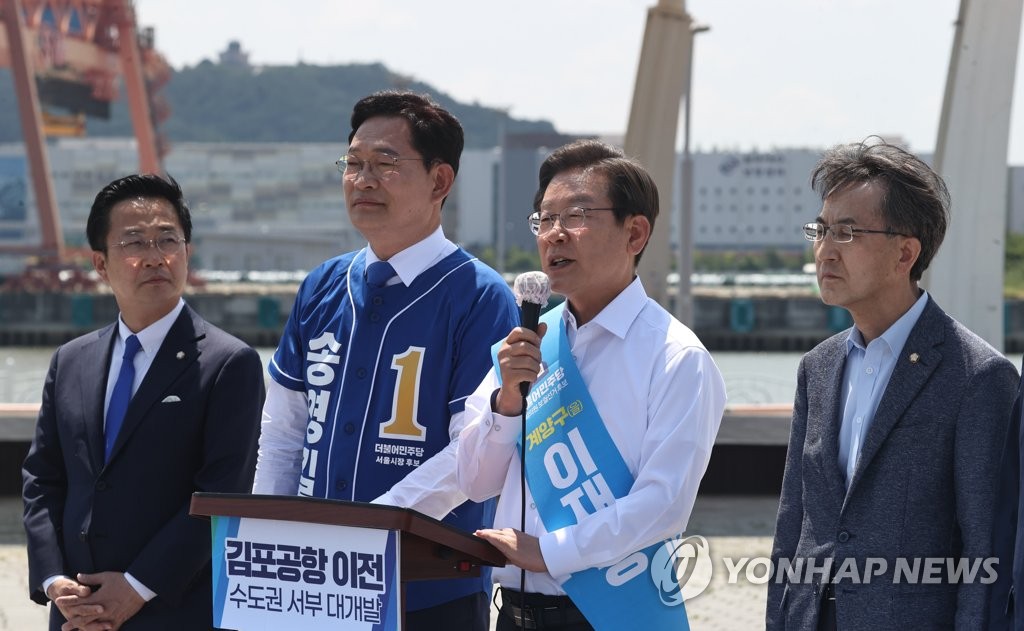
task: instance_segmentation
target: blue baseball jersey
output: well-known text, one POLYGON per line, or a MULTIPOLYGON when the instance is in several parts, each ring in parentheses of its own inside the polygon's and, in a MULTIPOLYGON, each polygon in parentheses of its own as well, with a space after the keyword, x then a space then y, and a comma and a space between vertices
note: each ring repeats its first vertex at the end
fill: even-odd
MULTIPOLYGON (((449 445, 450 416, 463 411, 466 398, 475 390, 490 367, 490 347, 519 323, 518 307, 507 285, 497 273, 460 248, 420 274, 408 288, 401 283, 374 289, 365 282, 365 249, 330 259, 309 274, 301 285, 278 348, 269 367, 270 376, 281 386, 306 393, 309 409, 299 485, 299 495, 368 502, 386 492, 420 464, 449 445)), ((411 582, 407 587, 407 610, 421 609, 490 588, 490 571, 477 579, 411 582)), ((444 521, 468 532, 493 524, 494 500, 480 504, 467 502, 449 514, 444 521)))

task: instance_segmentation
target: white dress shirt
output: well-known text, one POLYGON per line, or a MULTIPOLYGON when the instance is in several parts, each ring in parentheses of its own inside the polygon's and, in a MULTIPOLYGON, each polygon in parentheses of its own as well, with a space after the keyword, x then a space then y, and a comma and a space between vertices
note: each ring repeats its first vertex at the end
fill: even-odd
MULTIPOLYGON (((572 525, 550 533, 545 529, 527 488, 526 533, 537 536, 549 573, 527 572, 525 591, 553 595, 565 594, 560 585, 572 572, 611 565, 631 553, 684 531, 714 444, 726 401, 724 382, 712 358, 694 334, 647 296, 640 280, 636 279, 591 321, 578 328, 568 308, 563 311, 572 354, 605 425, 635 481, 628 495, 572 525)), ((458 442, 457 475, 461 489, 475 502, 499 495, 494 528, 520 528, 520 465, 516 441, 521 431, 521 419, 492 413, 489 397, 499 384, 493 368, 466 404, 467 424, 458 442)), ((510 566, 493 569, 494 581, 513 589, 520 589, 520 569, 510 566)))
MULTIPOLYGON (((104 404, 104 431, 106 420, 106 414, 121 367, 127 338, 134 334, 139 340, 140 348, 133 358, 135 374, 131 392, 133 397, 152 364, 167 334, 185 306, 183 299, 179 298, 178 304, 165 316, 137 333, 133 333, 119 316, 117 337, 114 342, 108 373, 104 404)), ((124 575, 127 581, 147 602, 153 599, 157 594, 126 572, 124 575)), ((63 576, 58 575, 47 578, 43 583, 44 594, 52 583, 63 576)))
MULTIPOLYGON (((267 397, 263 408, 258 460, 253 488, 253 494, 294 495, 298 492, 302 453, 309 416, 306 392, 291 390, 270 379, 267 386, 267 397)), ((440 520, 467 499, 459 489, 453 475, 457 439, 464 424, 465 412, 460 412, 451 416, 449 430, 452 442, 441 451, 425 461, 386 493, 375 499, 374 503, 410 508, 440 520)), ((430 236, 387 259, 397 273, 385 285, 403 283, 408 287, 422 273, 457 250, 457 246, 444 236, 439 226, 430 236)), ((380 260, 368 245, 366 251, 366 267, 380 260)))

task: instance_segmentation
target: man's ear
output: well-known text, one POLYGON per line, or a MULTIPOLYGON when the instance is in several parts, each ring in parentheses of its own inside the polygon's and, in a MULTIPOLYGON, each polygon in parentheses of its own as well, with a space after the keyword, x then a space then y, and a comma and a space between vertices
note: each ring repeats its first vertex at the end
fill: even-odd
POLYGON ((434 187, 432 192, 432 196, 434 200, 439 202, 448 196, 452 188, 455 176, 455 172, 451 165, 444 163, 438 163, 432 167, 434 187))
POLYGON ((92 261, 95 269, 102 279, 109 284, 107 269, 106 253, 97 251, 92 251, 92 261))
POLYGON ((652 229, 650 221, 646 216, 639 214, 630 216, 626 220, 626 227, 628 234, 628 239, 627 246, 631 254, 635 255, 639 254, 643 250, 650 238, 652 229))
POLYGON ((920 256, 921 250, 921 242, 915 237, 903 237, 899 252, 900 256, 897 266, 900 273, 905 272, 909 275, 910 271, 920 256))

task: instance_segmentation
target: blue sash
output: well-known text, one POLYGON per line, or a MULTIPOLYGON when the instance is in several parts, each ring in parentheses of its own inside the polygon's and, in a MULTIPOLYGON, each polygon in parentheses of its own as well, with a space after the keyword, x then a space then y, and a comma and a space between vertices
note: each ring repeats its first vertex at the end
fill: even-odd
MULTIPOLYGON (((540 320, 549 326, 540 346, 545 369, 527 397, 525 461, 526 478, 540 517, 549 532, 578 523, 584 517, 627 495, 635 481, 603 422, 571 354, 562 316, 563 305, 545 314, 540 320)), ((677 574, 679 564, 673 553, 674 545, 668 542, 659 542, 607 568, 593 568, 572 574, 561 586, 595 629, 631 629, 688 631, 689 627, 677 574)), ((496 368, 500 342, 492 348, 496 368)), ((521 437, 517 447, 524 449, 521 437)))

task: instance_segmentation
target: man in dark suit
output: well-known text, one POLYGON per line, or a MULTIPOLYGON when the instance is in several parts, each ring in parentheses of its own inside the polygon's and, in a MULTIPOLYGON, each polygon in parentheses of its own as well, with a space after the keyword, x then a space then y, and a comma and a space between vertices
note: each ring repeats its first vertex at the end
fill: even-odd
POLYGON ((188 515, 193 491, 247 492, 252 481, 264 388, 262 364, 255 350, 204 321, 182 301, 191 250, 191 216, 177 184, 153 175, 133 175, 112 182, 97 195, 88 217, 87 232, 96 270, 112 289, 121 313, 118 322, 65 344, 55 352, 45 383, 35 437, 23 467, 24 522, 27 534, 31 599, 42 604, 52 600, 50 629, 128 629, 141 630, 211 628, 210 525, 188 515))
POLYGON ((1002 458, 994 527, 994 556, 999 559, 998 579, 992 586, 988 631, 1004 631, 1024 628, 1024 606, 1015 605, 1017 588, 1024 586, 1024 507, 1020 494, 1022 473, 1020 454, 1024 437, 1022 430, 1022 409, 1024 405, 1024 378, 1022 378, 1015 403, 1010 415, 1010 422, 1002 458))
POLYGON ((803 358, 799 370, 791 433, 772 556, 775 570, 767 601, 767 629, 978 629, 985 623, 989 574, 982 564, 991 555, 993 515, 998 462, 1018 379, 1015 367, 996 350, 944 313, 917 283, 944 238, 950 198, 943 182, 925 163, 900 148, 885 143, 836 146, 824 154, 811 178, 824 203, 819 217, 803 229, 812 243, 822 301, 848 309, 855 326, 821 343, 803 358), (949 568, 959 563, 978 570, 956 576, 949 568))

